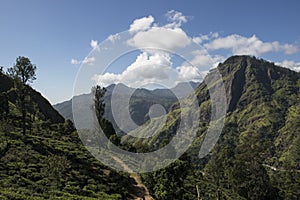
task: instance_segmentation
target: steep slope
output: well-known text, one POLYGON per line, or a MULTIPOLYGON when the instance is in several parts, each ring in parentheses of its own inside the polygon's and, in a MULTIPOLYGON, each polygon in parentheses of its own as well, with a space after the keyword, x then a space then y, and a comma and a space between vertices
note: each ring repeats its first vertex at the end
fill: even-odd
MULTIPOLYGON (((205 135, 211 115, 211 104, 209 91, 204 81, 195 91, 198 98, 200 110, 200 126, 197 132, 197 137, 189 149, 187 156, 197 164, 196 169, 202 169, 208 175, 211 182, 224 189, 232 191, 248 199, 295 199, 299 195, 300 185, 299 165, 299 134, 299 120, 298 116, 300 112, 299 106, 300 102, 300 74, 291 70, 277 66, 264 60, 248 56, 232 56, 218 66, 225 86, 227 99, 227 114, 222 134, 217 144, 209 155, 202 159, 198 159, 198 154, 205 135), (285 174, 279 172, 271 169, 281 169, 285 174)), ((178 125, 180 121, 180 107, 176 104, 168 115, 168 119, 166 125, 152 137, 146 139, 123 136, 122 145, 133 145, 138 152, 151 151, 158 149, 173 137, 174 132, 178 129, 178 125)), ((138 129, 140 135, 149 135, 152 130, 157 130, 155 126, 145 129, 138 129)), ((148 185, 154 194, 158 185, 148 185)), ((216 72, 212 69, 206 79, 210 78, 216 72)))
MULTIPOLYGON (((52 107, 48 100, 43 97, 40 93, 35 90, 31 88, 29 88, 30 95, 32 99, 33 102, 37 105, 38 109, 43 115, 45 120, 49 120, 54 123, 60 123, 64 122, 64 118, 52 107)), ((14 87, 14 82, 11 78, 6 75, 2 73, 0 73, 0 93, 6 92, 8 97, 11 102, 15 103, 16 101, 16 96, 15 92, 11 89, 14 87)))
MULTIPOLYGON (((130 178, 129 174, 115 171, 110 169, 94 158, 85 148, 82 144, 72 123, 68 120, 63 123, 54 123, 50 121, 52 116, 55 122, 62 118, 59 114, 51 116, 51 111, 55 111, 43 97, 32 89, 32 97, 36 102, 45 109, 44 115, 36 115, 32 120, 31 128, 23 136, 20 120, 20 111, 15 102, 14 94, 8 90, 12 87, 11 79, 4 75, 1 75, 0 110, 0 199, 14 199, 18 200, 31 199, 101 199, 105 200, 110 199, 131 199, 138 195, 137 184, 133 178, 130 178), (4 95, 3 92, 8 93, 11 97, 3 99, 4 95)), ((41 108, 37 107, 31 107, 29 111, 35 113, 41 108)))

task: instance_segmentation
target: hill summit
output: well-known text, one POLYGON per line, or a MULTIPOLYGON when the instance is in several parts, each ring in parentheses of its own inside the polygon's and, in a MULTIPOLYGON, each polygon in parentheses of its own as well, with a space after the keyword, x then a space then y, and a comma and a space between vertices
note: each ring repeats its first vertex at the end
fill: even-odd
MULTIPOLYGON (((224 62, 219 64, 217 68, 210 71, 203 82, 196 88, 195 93, 198 99, 200 114, 199 127, 197 131, 197 136, 182 160, 189 162, 197 163, 190 174, 195 174, 200 171, 208 175, 210 180, 220 187, 226 197, 225 192, 231 191, 247 199, 298 199, 300 188, 300 156, 300 126, 299 122, 300 112, 300 73, 278 66, 273 63, 250 56, 232 56, 224 62), (223 81, 227 100, 225 107, 227 111, 224 128, 218 142, 207 156, 202 159, 198 157, 201 146, 207 133, 211 116, 211 103, 210 93, 219 81, 223 81), (212 80, 217 70, 222 75, 221 79, 212 80), (210 82, 209 90, 206 82, 210 82)), ((158 130, 154 136, 149 138, 135 138, 128 136, 122 137, 122 144, 135 146, 137 152, 152 151, 159 149, 171 140, 178 129, 181 118, 179 104, 175 105, 167 115, 167 122, 160 131, 154 122, 152 127, 148 127, 132 134, 150 135, 152 130, 158 130)), ((151 180, 157 178, 158 173, 144 178, 152 185, 151 189, 155 191, 157 186, 151 180)), ((188 182, 183 188, 189 190, 188 182)))

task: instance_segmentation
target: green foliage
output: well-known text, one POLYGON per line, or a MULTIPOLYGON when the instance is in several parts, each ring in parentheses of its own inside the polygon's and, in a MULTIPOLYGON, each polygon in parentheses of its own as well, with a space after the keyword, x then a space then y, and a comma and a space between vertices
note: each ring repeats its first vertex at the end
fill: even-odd
POLYGON ((57 187, 63 174, 70 166, 70 162, 68 161, 66 157, 54 155, 48 155, 46 159, 44 161, 45 167, 42 168, 42 173, 49 177, 50 179, 54 179, 57 187))
POLYGON ((189 168, 188 165, 190 163, 179 160, 176 161, 166 168, 152 173, 146 174, 142 176, 143 181, 151 188, 154 195, 157 199, 163 199, 161 200, 169 199, 173 199, 171 198, 176 197, 180 200, 184 193, 183 186, 183 181, 186 176, 188 172, 187 169, 189 168))
POLYGON ((16 63, 13 67, 9 68, 8 67, 8 72, 9 76, 20 81, 21 83, 25 85, 26 84, 29 82, 31 82, 36 79, 36 66, 31 63, 30 59, 22 56, 20 56, 16 59, 16 63))
MULTIPOLYGON (((222 134, 212 152, 203 159, 198 158, 198 152, 209 124, 211 104, 207 87, 203 83, 196 89, 196 94, 199 99, 200 115, 200 126, 197 132, 197 137, 188 152, 169 166, 158 171, 141 175, 142 180, 156 199, 197 199, 197 185, 202 199, 297 199, 300 195, 300 156, 300 126, 299 122, 300 112, 299 96, 300 86, 300 74, 286 69, 280 68, 271 63, 246 56, 234 56, 218 66, 223 76, 230 107, 222 134)), ((1 107, 1 112, 6 113, 8 104, 8 115, 0 121, 0 199, 132 199, 130 195, 133 191, 132 182, 128 175, 108 169, 92 157, 82 145, 71 121, 67 121, 62 124, 53 124, 49 121, 43 121, 33 104, 29 104, 30 112, 32 119, 32 131, 23 136, 20 124, 22 113, 21 107, 17 106, 18 102, 3 99, 4 103, 1 107)), ((167 117, 167 124, 151 138, 143 139, 121 138, 133 145, 124 147, 137 152, 148 152, 164 146, 171 140, 179 124, 181 111, 176 103, 167 117)), ((105 91, 99 87, 95 87, 95 108, 101 126, 108 138, 115 144, 120 145, 120 139, 116 134, 111 123, 103 118, 104 112, 104 98, 105 91)), ((153 123, 146 129, 137 130, 143 135, 156 129, 157 123, 153 123)))
MULTIPOLYGON (((207 87, 203 82, 197 89, 196 94, 199 100, 200 114, 200 126, 195 140, 188 151, 192 161, 197 160, 195 168, 187 167, 190 171, 183 180, 176 179, 177 173, 172 176, 166 175, 167 179, 172 180, 170 184, 162 179, 156 186, 155 181, 168 172, 164 171, 160 177, 153 173, 150 177, 156 176, 156 178, 149 178, 145 179, 147 185, 153 194, 161 195, 157 198, 164 198, 169 194, 166 188, 172 191, 169 185, 181 184, 181 188, 185 191, 185 195, 173 196, 177 199, 196 199, 195 192, 195 184, 199 185, 201 190, 209 184, 215 189, 207 192, 201 192, 203 200, 216 198, 216 190, 220 190, 224 199, 297 199, 300 195, 299 173, 300 137, 299 121, 300 113, 299 95, 300 91, 300 74, 291 70, 279 67, 266 61, 247 56, 233 56, 217 67, 223 77, 228 103, 228 111, 224 128, 222 134, 212 152, 200 161, 198 155, 199 150, 207 129, 211 114, 210 99, 207 87), (194 175, 201 172, 201 176, 194 175), (188 177, 189 183, 185 182, 188 177)), ((178 125, 172 123, 181 117, 174 114, 176 107, 168 114, 168 120, 164 130, 157 133, 151 139, 140 139, 136 142, 132 142, 134 148, 142 149, 144 144, 163 144, 165 138, 170 140, 178 125)), ((139 131, 142 135, 155 128, 150 126, 139 131)), ((124 142, 128 138, 124 137, 124 142)), ((213 69, 210 73, 214 73, 213 69)))
POLYGON ((12 67, 8 69, 8 73, 10 77, 14 79, 14 88, 16 92, 18 98, 18 104, 17 104, 20 108, 22 115, 22 131, 24 136, 26 133, 26 121, 28 121, 30 127, 31 125, 31 120, 27 120, 27 116, 28 110, 32 107, 31 102, 31 98, 29 90, 29 88, 27 85, 28 82, 31 82, 36 79, 36 66, 32 64, 29 58, 19 56, 16 60, 16 64, 12 67))
MULTIPOLYGON (((46 121, 39 114, 38 108, 32 104, 28 104, 28 117, 33 117, 32 123, 31 132, 27 132, 25 136, 22 133, 22 126, 20 126, 22 119, 21 107, 17 106, 17 102, 13 102, 8 99, 9 111, 6 118, 0 118, 0 199, 103 199, 121 199, 127 198, 132 191, 131 185, 132 181, 127 174, 112 171, 95 159, 83 146, 74 127, 72 122, 68 120, 61 124, 53 124, 50 120, 46 121)), ((2 104, 2 108, 6 108, 2 104)))
POLYGON ((120 143, 120 139, 117 135, 111 122, 110 122, 106 119, 103 117, 105 112, 105 104, 104 99, 107 89, 98 85, 92 88, 92 92, 94 96, 94 110, 99 124, 104 133, 108 139, 116 145, 119 145, 120 143))
POLYGON ((5 93, 0 93, 0 119, 2 119, 6 117, 7 117, 7 116, 9 112, 9 100, 8 102, 7 94, 5 93))
POLYGON ((104 96, 106 92, 106 88, 103 87, 103 88, 98 85, 92 88, 92 92, 94 96, 94 108, 96 115, 97 118, 100 124, 101 124, 101 119, 102 121, 105 110, 104 96))

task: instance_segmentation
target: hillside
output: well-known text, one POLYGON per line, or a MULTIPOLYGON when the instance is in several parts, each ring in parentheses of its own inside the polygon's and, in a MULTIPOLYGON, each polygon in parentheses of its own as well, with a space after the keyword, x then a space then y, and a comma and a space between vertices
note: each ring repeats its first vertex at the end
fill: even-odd
MULTIPOLYGON (((43 119, 45 120, 49 120, 54 123, 62 123, 64 122, 64 118, 52 107, 48 100, 43 97, 40 93, 35 90, 29 87, 29 91, 31 95, 32 99, 32 100, 37 106, 38 111, 43 115, 43 119)), ((13 91, 14 84, 14 80, 9 77, 3 73, 0 72, 0 93, 1 93, 5 92, 12 103, 16 103, 16 97, 17 99, 14 89, 13 91)))
MULTIPOLYGON (((210 96, 205 82, 201 83, 195 92, 198 98, 200 111, 200 126, 197 132, 197 137, 182 160, 184 162, 191 160, 195 162, 194 171, 189 174, 193 182, 208 180, 218 186, 225 197, 228 190, 247 199, 298 199, 300 188, 299 160, 300 142, 299 120, 300 110, 300 74, 285 68, 280 67, 264 60, 248 56, 232 56, 218 66, 225 86, 227 99, 227 114, 222 134, 217 143, 210 154, 202 159, 198 157, 199 151, 208 127, 211 111, 211 105, 210 96), (199 179, 193 176, 197 172, 202 174, 199 179)), ((132 145, 139 152, 156 150, 172 138, 174 133, 178 128, 180 118, 178 105, 166 116, 171 119, 160 132, 150 138, 145 139, 126 136, 122 137, 122 144, 126 147, 132 145)), ((158 173, 145 176, 145 183, 158 198, 162 193, 158 191, 158 187, 163 188, 168 188, 167 182, 158 184, 152 180, 164 177, 158 173)), ((150 130, 155 130, 155 127, 147 127, 147 129, 138 129, 138 134, 148 135, 150 130)), ((182 185, 185 191, 193 191, 190 185, 182 185)), ((216 71, 212 70, 206 79, 210 78, 216 71)), ((174 187, 172 192, 166 192, 168 189, 162 190, 168 194, 178 190, 174 187)), ((169 180, 173 178, 180 181, 170 174, 169 180)), ((173 184, 180 184, 175 180, 173 184)), ((182 177, 181 183, 186 179, 182 177)), ((182 191, 180 195, 185 195, 182 191)))
POLYGON ((51 106, 48 101, 37 92, 30 88, 30 98, 36 103, 37 107, 32 107, 28 110, 27 119, 31 118, 31 125, 25 128, 27 129, 25 136, 22 132, 21 113, 12 89, 13 85, 12 79, 3 74, 0 74, 1 87, 0 98, 1 103, 0 106, 0 199, 12 199, 17 200, 34 199, 133 199, 140 196, 138 183, 126 173, 117 172, 106 167, 93 157, 89 153, 82 144, 72 123, 68 120, 65 121, 51 106))
MULTIPOLYGON (((81 143, 71 121, 67 120, 63 123, 53 123, 50 116, 37 107, 41 115, 34 115, 32 130, 25 135, 21 133, 20 112, 12 91, 11 79, 2 74, 0 117, 0 199, 134 199, 143 198, 145 194, 159 200, 176 199, 197 199, 197 186, 201 199, 298 199, 300 195, 300 110, 300 74, 267 61, 248 56, 234 56, 229 58, 223 63, 219 64, 218 69, 222 76, 227 97, 225 126, 217 143, 209 154, 204 157, 199 158, 199 151, 206 135, 211 117, 211 95, 206 84, 208 81, 210 90, 216 91, 217 83, 222 80, 214 79, 215 69, 210 71, 206 78, 195 90, 199 106, 200 116, 199 127, 196 131, 196 137, 186 153, 166 168, 153 172, 141 174, 125 173, 117 172, 105 166, 91 156, 81 143), (4 90, 8 99, 3 98, 4 90)), ((169 143, 178 129, 178 125, 181 120, 180 113, 187 114, 180 109, 179 103, 174 100, 174 104, 169 106, 166 123, 161 129, 157 129, 158 123, 150 123, 151 127, 135 129, 132 134, 148 135, 152 134, 153 130, 159 130, 151 138, 135 138, 127 135, 122 137, 120 147, 131 152, 150 152, 158 149, 169 143)), ((147 114, 149 107, 141 109, 142 105, 153 102, 156 97, 152 92, 159 96, 169 96, 164 92, 139 89, 132 101, 133 105, 138 105, 134 111, 147 114)), ((92 103, 92 96, 88 94, 79 96, 88 108, 92 103)), ((71 102, 66 102, 60 106, 69 112, 71 102)), ((131 168, 117 158, 111 158, 125 168, 131 168)), ((111 95, 112 86, 107 93, 111 95)), ((47 109, 52 110, 51 106, 47 109)))

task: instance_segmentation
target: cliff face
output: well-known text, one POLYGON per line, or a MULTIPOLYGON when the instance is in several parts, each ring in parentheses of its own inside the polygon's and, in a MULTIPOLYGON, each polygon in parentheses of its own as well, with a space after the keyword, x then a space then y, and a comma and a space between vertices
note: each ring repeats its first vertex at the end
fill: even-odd
MULTIPOLYGON (((40 93, 30 87, 29 90, 31 97, 33 101, 37 106, 38 110, 43 114, 44 118, 44 120, 49 120, 53 123, 62 123, 65 121, 63 117, 52 107, 48 100, 43 97, 40 93)), ((7 93, 9 101, 10 101, 14 103, 16 102, 16 95, 14 91, 12 90, 14 86, 14 83, 12 79, 6 75, 2 73, 0 73, 0 93, 5 92, 7 93)))
POLYGON ((241 109, 245 106, 251 103, 260 101, 269 102, 276 93, 278 93, 278 90, 285 90, 289 91, 293 93, 297 93, 298 88, 297 84, 300 77, 299 73, 288 69, 277 66, 270 62, 260 59, 256 59, 255 57, 245 56, 232 56, 218 66, 218 69, 223 78, 224 85, 226 90, 228 112, 232 112, 236 109, 241 109))

